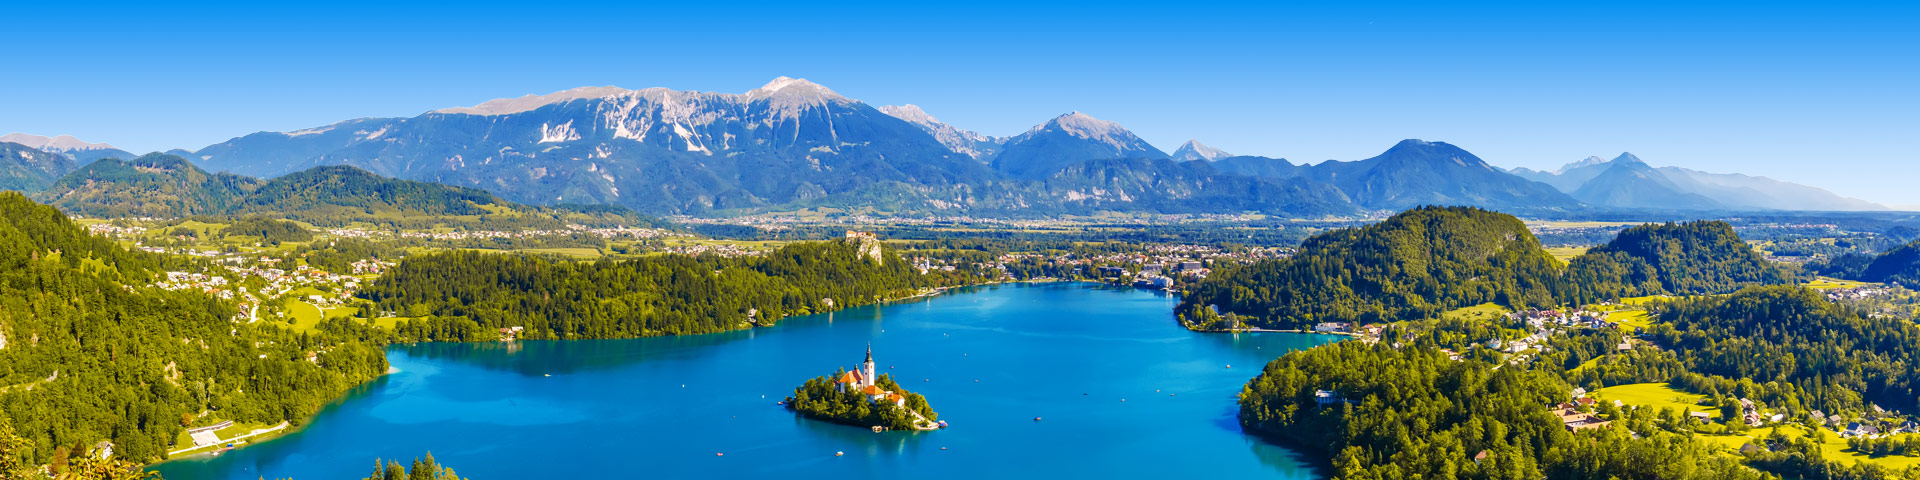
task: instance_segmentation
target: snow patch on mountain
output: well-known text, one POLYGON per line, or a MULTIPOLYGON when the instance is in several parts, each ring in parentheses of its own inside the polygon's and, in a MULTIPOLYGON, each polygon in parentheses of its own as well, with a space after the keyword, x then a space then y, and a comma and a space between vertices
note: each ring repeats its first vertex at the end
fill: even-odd
POLYGON ((1230 153, 1200 143, 1196 140, 1191 139, 1179 147, 1172 155, 1173 160, 1181 161, 1204 160, 1210 161, 1234 156, 1230 153))
POLYGON ((542 136, 538 143, 554 143, 578 140, 580 137, 572 126, 572 121, 570 120, 562 124, 549 126, 546 122, 542 124, 541 132, 542 136))

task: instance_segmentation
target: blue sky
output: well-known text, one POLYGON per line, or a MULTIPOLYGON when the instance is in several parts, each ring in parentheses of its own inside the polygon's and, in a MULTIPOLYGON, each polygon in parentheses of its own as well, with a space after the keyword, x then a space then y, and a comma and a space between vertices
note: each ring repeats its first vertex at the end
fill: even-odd
POLYGON ((13 64, 0 77, 0 133, 68 134, 137 151, 199 147, 256 131, 299 129, 356 117, 417 115, 427 110, 587 85, 743 92, 781 75, 807 78, 874 105, 912 103, 956 126, 995 135, 1011 135, 1074 109, 1122 124, 1166 151, 1191 137, 1231 152, 1310 161, 1369 158, 1404 137, 1448 141, 1501 166, 1550 168, 1588 156, 1633 152, 1652 164, 1772 176, 1889 204, 1920 205, 1920 29, 1920 2, 1603 2, 1428 3, 1420 2, 1209 3, 1205 2, 885 2, 824 4, 790 1, 774 3, 645 3, 479 2, 391 6, 383 2, 142 4, 51 2, 12 6, 5 37, 13 64))

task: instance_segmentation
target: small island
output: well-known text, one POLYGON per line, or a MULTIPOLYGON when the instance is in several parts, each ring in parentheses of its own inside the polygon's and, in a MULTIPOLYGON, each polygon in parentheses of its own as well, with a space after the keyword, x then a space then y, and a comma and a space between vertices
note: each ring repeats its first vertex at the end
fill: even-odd
POLYGON ((934 430, 945 427, 923 396, 908 391, 901 387, 888 375, 876 375, 870 344, 865 361, 854 371, 838 370, 830 377, 815 377, 796 389, 794 394, 783 402, 788 409, 806 417, 836 423, 871 428, 876 431, 889 430, 934 430))

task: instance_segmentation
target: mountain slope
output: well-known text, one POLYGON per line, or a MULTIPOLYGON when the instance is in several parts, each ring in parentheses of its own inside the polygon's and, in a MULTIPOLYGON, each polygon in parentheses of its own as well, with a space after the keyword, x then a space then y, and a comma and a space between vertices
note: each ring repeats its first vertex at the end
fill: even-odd
POLYGON ((924 112, 920 107, 910 104, 906 105, 878 107, 880 111, 913 124, 930 134, 941 143, 956 153, 984 161, 997 155, 1005 138, 993 137, 971 131, 960 129, 940 121, 924 112))
POLYGON ((1588 180, 1576 190, 1570 193, 1572 197, 1588 204, 1630 208, 1692 210, 1722 208, 1721 204, 1707 197, 1686 191, 1668 179, 1666 175, 1633 158, 1624 157, 1609 163, 1607 168, 1598 175, 1588 180))
POLYGON ((180 155, 213 171, 257 177, 271 177, 296 171, 309 160, 324 154, 363 142, 376 141, 401 119, 383 118, 365 118, 339 122, 331 125, 289 132, 259 132, 205 147, 189 155, 180 155))
POLYGON ((1314 216, 1356 214, 1357 210, 1337 188, 1296 178, 1282 179, 1235 175, 1221 172, 1205 161, 1178 162, 1163 158, 1135 158, 1086 161, 1063 168, 1035 184, 1029 184, 1010 195, 987 195, 989 201, 982 208, 998 207, 1013 210, 1051 205, 1063 212, 1082 213, 1104 210, 1117 211, 1151 211, 1169 213, 1225 213, 1252 212, 1314 216), (1001 198, 1008 199, 1004 205, 990 202, 1001 198))
POLYGON ((1513 210, 1565 209, 1577 206, 1578 202, 1548 185, 1527 180, 1493 167, 1469 152, 1447 143, 1405 139, 1377 157, 1352 162, 1330 161, 1308 167, 1305 175, 1309 179, 1332 184, 1338 187, 1357 203, 1368 208, 1396 210, 1425 205, 1461 205, 1513 210))
POLYGON ((0 190, 12 190, 30 193, 37 192, 44 189, 60 177, 76 168, 75 163, 66 156, 50 153, 20 144, 0 141, 0 190))
POLYGON ((1167 158, 1167 155, 1116 123, 1097 119, 1079 112, 1073 112, 1055 118, 1024 133, 1008 139, 1001 152, 991 162, 993 169, 1018 179, 1041 179, 1070 165, 1091 160, 1127 158, 1167 158))
POLYGON ((1179 161, 1206 160, 1211 161, 1235 156, 1224 151, 1204 145, 1196 140, 1191 139, 1175 150, 1171 156, 1172 159, 1179 161))
POLYGON ((1223 172, 1239 175, 1272 178, 1291 178, 1303 176, 1310 167, 1295 165, 1285 159, 1254 156, 1234 156, 1213 160, 1212 166, 1223 172))

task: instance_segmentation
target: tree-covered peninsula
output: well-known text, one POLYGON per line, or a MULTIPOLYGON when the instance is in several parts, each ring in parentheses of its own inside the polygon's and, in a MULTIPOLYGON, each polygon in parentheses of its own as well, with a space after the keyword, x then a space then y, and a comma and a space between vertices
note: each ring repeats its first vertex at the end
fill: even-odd
POLYGON ((348 389, 387 371, 386 358, 376 346, 324 330, 301 333, 261 323, 236 322, 235 306, 197 291, 168 291, 150 285, 169 259, 120 247, 111 241, 90 235, 58 211, 11 192, 0 192, 0 432, 9 432, 0 460, 26 465, 68 465, 67 458, 101 458, 104 451, 114 461, 145 462, 163 458, 187 429, 225 420, 258 424, 297 423, 348 389))
POLYGON ((761 257, 662 255, 629 260, 584 262, 532 256, 491 254, 465 251, 411 256, 360 293, 384 310, 427 319, 400 328, 403 337, 423 341, 465 341, 497 338, 498 328, 525 327, 520 339, 624 338, 721 332, 774 324, 787 316, 817 313, 919 295, 933 288, 978 282, 955 272, 920 272, 871 237, 857 235, 843 240, 793 243, 761 257))

